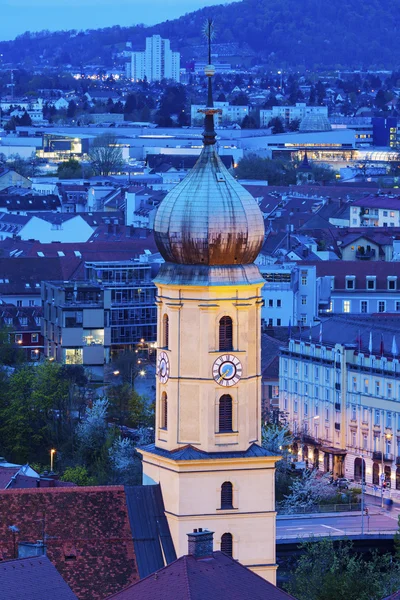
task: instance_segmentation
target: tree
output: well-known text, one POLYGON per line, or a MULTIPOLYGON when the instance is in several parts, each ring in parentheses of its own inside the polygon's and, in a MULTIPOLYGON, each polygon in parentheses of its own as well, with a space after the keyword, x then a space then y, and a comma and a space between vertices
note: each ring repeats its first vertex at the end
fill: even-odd
POLYGON ((120 424, 134 427, 138 427, 147 424, 148 418, 148 412, 145 401, 127 382, 120 385, 109 386, 107 393, 109 402, 109 416, 120 424))
POLYGON ((288 130, 293 132, 299 130, 300 123, 300 119, 294 119, 289 123, 288 128, 288 130))
POLYGON ((70 159, 59 164, 57 170, 57 176, 61 179, 73 179, 82 177, 82 168, 80 164, 76 159, 70 158, 70 159))
POLYGON ((67 110, 67 118, 72 119, 75 115, 77 110, 77 106, 74 100, 70 100, 67 110))
POLYGON ((319 541, 307 542, 301 546, 301 553, 295 569, 290 575, 290 581, 286 589, 299 600, 379 600, 390 595, 400 587, 400 571, 399 564, 393 560, 390 554, 379 555, 375 551, 369 559, 354 552, 350 542, 340 541, 336 543, 331 539, 325 538, 319 541))
POLYGON ((80 486, 89 486, 96 485, 96 481, 94 477, 90 477, 86 468, 86 467, 79 465, 75 466, 66 468, 63 474, 60 478, 61 481, 74 483, 80 486))
POLYGON ((258 128, 257 123, 254 117, 249 115, 246 115, 243 119, 241 124, 241 128, 244 129, 254 129, 258 128))
POLYGON ((113 474, 114 475, 115 483, 126 485, 137 485, 141 483, 141 462, 139 456, 136 452, 134 442, 127 438, 117 437, 108 452, 113 474))
POLYGON ((107 176, 112 173, 116 173, 122 169, 124 164, 122 156, 122 150, 117 144, 117 138, 114 134, 105 133, 96 137, 93 141, 89 156, 93 170, 97 175, 107 176))
POLYGON ((109 403, 106 398, 94 400, 92 407, 87 407, 83 420, 78 426, 76 431, 82 453, 84 458, 89 464, 100 455, 107 438, 108 427, 106 418, 108 410, 109 403))
POLYGON ((329 484, 326 476, 319 478, 317 470, 311 471, 305 468, 299 477, 294 478, 290 487, 290 494, 286 496, 284 500, 281 504, 284 513, 295 513, 298 509, 309 510, 323 500, 325 500, 335 495, 335 492, 329 484))
POLYGON ((283 123, 279 117, 274 117, 269 121, 268 126, 272 128, 272 133, 275 134, 283 133, 284 131, 283 123))
POLYGON ((248 96, 243 92, 240 92, 232 99, 231 104, 234 105, 243 106, 247 106, 249 102, 248 96))

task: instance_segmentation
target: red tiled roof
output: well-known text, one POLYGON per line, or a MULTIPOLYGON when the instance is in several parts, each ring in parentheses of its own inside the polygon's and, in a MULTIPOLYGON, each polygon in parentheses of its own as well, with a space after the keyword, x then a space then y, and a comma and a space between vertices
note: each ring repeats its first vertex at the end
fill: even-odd
POLYGON ((400 196, 392 197, 385 196, 381 195, 374 195, 357 201, 353 203, 353 206, 367 207, 368 208, 395 209, 400 210, 400 196))
POLYGON ((376 276, 376 290, 387 290, 387 276, 396 276, 400 278, 400 264, 396 262, 376 261, 320 261, 313 263, 306 261, 298 263, 306 265, 315 264, 317 276, 334 276, 334 290, 342 289, 346 289, 346 276, 355 276, 355 290, 366 290, 366 276, 376 276))
POLYGON ((293 600, 293 597, 273 585, 221 552, 214 552, 212 556, 198 559, 190 555, 184 556, 162 569, 124 590, 112 596, 107 600, 202 600, 206 599, 215 600, 265 600, 293 600))
POLYGON ((6 489, 6 486, 10 483, 11 479, 20 469, 19 465, 18 467, 0 467, 0 490, 2 490, 6 489))
POLYGON ((57 600, 77 600, 77 596, 75 595, 50 561, 46 556, 41 556, 4 562, 0 564, 0 598, 7 600, 42 600, 45 598, 57 600))
POLYGON ((35 542, 42 538, 44 526, 48 557, 80 600, 100 600, 130 584, 138 579, 134 549, 123 486, 110 486, 106 487, 78 487, 35 489, 15 489, 0 492, 0 559, 7 560, 14 557, 13 535, 8 528, 10 524, 18 525, 19 530, 17 541, 35 542))

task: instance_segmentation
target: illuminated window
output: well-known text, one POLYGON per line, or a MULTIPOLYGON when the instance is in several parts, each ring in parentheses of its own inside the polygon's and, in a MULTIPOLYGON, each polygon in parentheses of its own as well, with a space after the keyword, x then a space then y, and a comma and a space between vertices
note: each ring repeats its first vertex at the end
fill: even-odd
POLYGON ((346 300, 344 301, 343 302, 343 312, 346 313, 350 313, 350 301, 346 300))

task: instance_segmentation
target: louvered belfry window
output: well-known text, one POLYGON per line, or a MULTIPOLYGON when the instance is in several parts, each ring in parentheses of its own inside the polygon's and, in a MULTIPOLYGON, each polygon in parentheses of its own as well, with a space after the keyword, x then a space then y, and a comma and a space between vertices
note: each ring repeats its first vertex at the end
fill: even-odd
POLYGON ((228 432, 232 431, 232 398, 229 394, 225 394, 220 398, 219 405, 219 432, 228 432))
POLYGON ((234 555, 233 554, 233 541, 232 534, 228 533, 224 533, 221 538, 221 551, 226 554, 230 556, 234 555))
POLYGON ((233 331, 233 325, 232 320, 229 316, 225 316, 220 319, 219 326, 219 351, 233 351, 233 337, 232 339, 233 331))
POLYGON ((169 347, 169 319, 168 315, 164 314, 163 319, 163 345, 164 349, 169 347))
POLYGON ((168 404, 167 395, 164 391, 162 395, 161 408, 161 426, 163 429, 167 429, 168 423, 168 404))
POLYGON ((221 509, 232 509, 233 507, 233 487, 231 482, 224 482, 221 487, 221 509))

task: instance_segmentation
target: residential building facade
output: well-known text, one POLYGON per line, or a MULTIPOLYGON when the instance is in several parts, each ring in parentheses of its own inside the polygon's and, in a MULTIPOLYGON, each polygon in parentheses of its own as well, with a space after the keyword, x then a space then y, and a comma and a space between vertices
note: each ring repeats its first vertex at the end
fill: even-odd
POLYGON ((375 195, 354 202, 351 208, 350 226, 353 227, 400 227, 400 205, 399 198, 375 195))
MULTIPOLYGON (((215 123, 217 127, 222 125, 225 123, 236 123, 241 124, 244 118, 249 115, 249 105, 232 105, 228 102, 217 101, 213 103, 215 107, 221 111, 215 114, 215 123)), ((191 126, 200 126, 204 118, 201 112, 205 109, 203 105, 192 104, 191 107, 191 126)))
POLYGON ((326 278, 317 278, 315 266, 305 266, 301 264, 288 263, 280 265, 263 265, 259 266, 261 274, 266 282, 262 290, 262 295, 264 303, 261 314, 265 326, 284 326, 301 324, 303 326, 309 326, 318 316, 319 311, 329 307, 330 295, 330 280, 326 278))
POLYGON ((260 109, 260 127, 267 127, 271 119, 278 118, 282 120, 285 125, 287 125, 294 120, 302 120, 307 115, 313 114, 314 115, 320 115, 326 117, 328 116, 328 106, 308 106, 304 103, 297 103, 293 106, 274 106, 269 109, 260 109))
POLYGON ((314 341, 290 340, 289 347, 282 350, 280 361, 279 406, 287 415, 288 422, 296 437, 294 448, 294 460, 304 460, 320 470, 357 481, 361 480, 362 470, 368 484, 379 485, 381 475, 393 488, 400 489, 400 366, 398 358, 387 352, 382 355, 375 348, 371 354, 367 349, 359 350, 360 345, 343 343, 331 344, 319 343, 314 341))
POLYGON ((111 330, 110 323, 111 291, 94 282, 78 281, 80 282, 42 282, 43 319, 42 328, 46 358, 65 364, 74 364, 83 365, 91 374, 93 379, 102 380, 104 376, 104 364, 110 361, 111 330))

